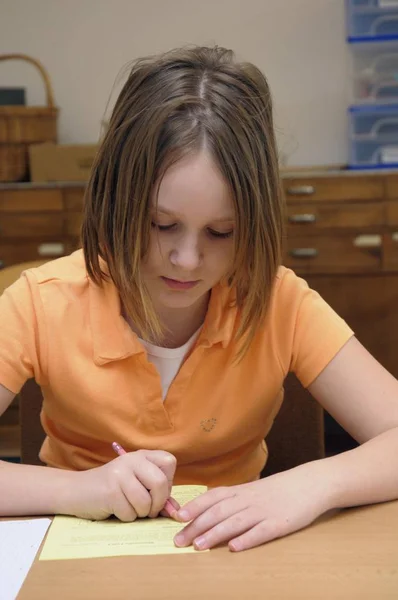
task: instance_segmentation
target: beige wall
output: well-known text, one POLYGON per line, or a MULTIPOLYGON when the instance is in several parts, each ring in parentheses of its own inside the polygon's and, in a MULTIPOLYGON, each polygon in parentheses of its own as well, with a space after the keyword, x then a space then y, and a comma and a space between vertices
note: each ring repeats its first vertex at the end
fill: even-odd
MULTIPOLYGON (((185 43, 215 43, 233 48, 240 57, 255 62, 268 76, 273 91, 279 144, 290 165, 330 164, 344 162, 347 158, 346 125, 346 109, 348 97, 348 51, 345 45, 344 0, 64 0, 0 0, 0 53, 23 52, 38 58, 43 62, 51 75, 57 102, 61 109, 59 128, 60 143, 91 142, 97 139, 106 104, 117 74, 125 63, 137 56, 164 50, 185 43)), ((43 103, 42 86, 31 68, 22 64, 2 63, 0 67, 0 85, 22 84, 27 86, 29 103, 43 103)))

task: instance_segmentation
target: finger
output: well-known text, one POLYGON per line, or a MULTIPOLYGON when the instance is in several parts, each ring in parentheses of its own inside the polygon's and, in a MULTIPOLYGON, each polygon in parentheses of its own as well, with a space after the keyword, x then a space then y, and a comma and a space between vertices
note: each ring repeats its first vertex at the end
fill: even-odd
POLYGON ((137 478, 149 493, 151 500, 151 505, 148 512, 145 516, 148 516, 152 518, 156 517, 164 507, 169 495, 169 487, 167 478, 164 472, 155 464, 147 460, 145 460, 138 463, 135 467, 134 472, 137 478))
POLYGON ((150 493, 142 483, 136 473, 133 474, 135 475, 127 474, 122 477, 121 486, 122 491, 126 499, 130 504, 136 513, 137 517, 143 518, 148 516, 151 510, 152 504, 152 498, 150 493))
POLYGON ((167 510, 166 509, 162 509, 162 511, 160 511, 159 515, 166 518, 170 518, 174 520, 176 520, 174 514, 175 516, 175 512, 171 512, 171 513, 167 510))
POLYGON ((165 475, 167 479, 169 487, 169 496, 170 494, 174 479, 177 463, 176 458, 170 453, 163 451, 144 451, 146 458, 160 468, 165 475))
POLYGON ((179 510, 180 509, 180 505, 174 498, 170 497, 169 500, 175 510, 179 510))
POLYGON ((169 511, 169 513, 174 513, 174 512, 179 510, 180 509, 180 505, 173 497, 169 497, 167 501, 166 502, 165 509, 169 511))
POLYGON ((284 531, 283 528, 272 521, 263 520, 249 530, 235 538, 230 540, 228 545, 231 550, 236 552, 252 548, 286 535, 288 532, 284 531))
POLYGON ((130 522, 135 521, 137 517, 137 513, 134 508, 121 489, 120 492, 115 497, 113 501, 111 510, 114 515, 121 521, 126 522, 130 522))
POLYGON ((180 531, 174 539, 177 546, 187 546, 192 544, 195 539, 202 536, 220 524, 225 522, 234 515, 246 510, 247 506, 242 504, 242 500, 238 497, 234 497, 221 500, 194 519, 180 531))
POLYGON ((175 515, 176 520, 183 522, 190 521, 197 518, 201 514, 213 506, 217 504, 222 500, 235 497, 237 494, 237 490, 238 486, 234 486, 232 487, 223 487, 215 488, 206 492, 205 492, 193 500, 190 501, 180 508, 175 515))
POLYGON ((253 514, 249 509, 245 509, 235 514, 223 521, 219 523, 212 528, 193 540, 193 546, 198 550, 204 550, 209 549, 222 543, 230 540, 236 536, 246 532, 258 524, 260 517, 253 514))

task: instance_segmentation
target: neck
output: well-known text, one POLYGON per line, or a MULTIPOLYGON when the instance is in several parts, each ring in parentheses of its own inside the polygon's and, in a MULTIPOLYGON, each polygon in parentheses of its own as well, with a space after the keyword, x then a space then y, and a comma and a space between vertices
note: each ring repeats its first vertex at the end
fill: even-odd
MULTIPOLYGON (((160 343, 162 347, 173 348, 177 348, 185 344, 202 325, 206 316, 210 296, 210 292, 194 304, 184 309, 178 308, 159 307, 155 305, 156 311, 164 332, 163 338, 160 343)), ((140 337, 142 334, 132 322, 127 317, 123 312, 124 316, 132 330, 140 337)))
POLYGON ((161 346, 173 348, 179 347, 186 343, 192 336, 202 325, 205 319, 207 311, 210 295, 210 293, 204 297, 199 299, 197 303, 185 309, 174 309, 162 307, 157 308, 157 312, 164 331, 164 335, 161 346))

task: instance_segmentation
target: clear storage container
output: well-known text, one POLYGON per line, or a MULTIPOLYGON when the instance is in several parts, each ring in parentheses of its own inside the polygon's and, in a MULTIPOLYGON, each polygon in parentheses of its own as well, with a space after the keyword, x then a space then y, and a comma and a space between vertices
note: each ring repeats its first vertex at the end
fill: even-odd
POLYGON ((398 168, 398 104, 386 106, 381 105, 369 106, 354 106, 349 109, 350 129, 350 154, 349 167, 358 169, 373 168, 398 168))
POLYGON ((352 43, 353 71, 353 103, 373 103, 377 104, 384 103, 398 103, 398 41, 394 42, 379 42, 367 44, 361 43, 352 43))
POLYGON ((372 40, 398 39, 398 0, 347 0, 347 14, 348 36, 349 41, 372 40))

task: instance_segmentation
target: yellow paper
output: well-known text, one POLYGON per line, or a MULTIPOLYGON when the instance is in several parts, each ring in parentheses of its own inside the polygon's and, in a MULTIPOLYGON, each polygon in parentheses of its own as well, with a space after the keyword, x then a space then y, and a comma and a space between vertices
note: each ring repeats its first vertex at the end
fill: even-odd
MULTIPOLYGON (((53 521, 40 556, 40 560, 54 560, 105 557, 129 555, 177 554, 195 551, 192 546, 185 548, 178 548, 174 545, 173 538, 184 525, 169 518, 160 517, 156 519, 139 519, 131 523, 124 523, 114 519, 109 519, 105 521, 93 521, 65 516, 56 516, 53 521)), ((182 505, 198 496, 208 489, 204 486, 174 486, 171 495, 182 505)))

